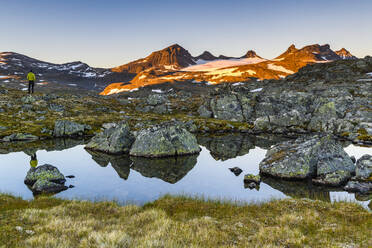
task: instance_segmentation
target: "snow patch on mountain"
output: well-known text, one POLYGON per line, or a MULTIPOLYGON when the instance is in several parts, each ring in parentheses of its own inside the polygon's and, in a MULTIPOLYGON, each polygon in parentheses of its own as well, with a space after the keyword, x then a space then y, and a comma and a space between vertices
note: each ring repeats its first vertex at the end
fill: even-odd
POLYGON ((257 58, 250 58, 236 59, 220 60, 210 61, 210 62, 203 60, 198 60, 196 61, 197 65, 190 66, 183 69, 181 70, 184 71, 194 72, 201 71, 211 71, 223 68, 252 64, 256 64, 266 61, 268 60, 260 58, 255 57, 257 58))
POLYGON ((269 64, 267 65, 268 69, 278 71, 285 72, 283 73, 293 74, 294 72, 285 68, 282 66, 280 66, 272 64, 269 64))
POLYGON ((263 88, 259 88, 255 89, 249 91, 253 93, 255 92, 258 92, 262 91, 263 88))

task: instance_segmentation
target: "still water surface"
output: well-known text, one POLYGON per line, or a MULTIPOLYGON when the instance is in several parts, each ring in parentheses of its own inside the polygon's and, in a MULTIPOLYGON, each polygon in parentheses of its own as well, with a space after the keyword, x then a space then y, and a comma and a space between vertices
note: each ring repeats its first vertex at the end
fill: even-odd
MULTIPOLYGON (((90 154, 84 149, 84 145, 79 145, 60 151, 52 151, 40 150, 36 152, 39 166, 46 163, 56 166, 65 176, 74 174, 75 178, 67 179, 66 186, 72 185, 76 187, 57 193, 56 197, 68 199, 101 200, 115 200, 123 204, 128 203, 142 204, 155 200, 165 194, 200 196, 213 199, 220 199, 235 200, 245 202, 258 202, 287 197, 304 197, 329 201, 342 200, 355 201, 367 207, 369 200, 365 198, 339 190, 312 186, 308 183, 289 182, 267 178, 260 184, 259 190, 244 188, 243 178, 246 173, 258 174, 259 170, 258 166, 271 143, 265 144, 260 147, 253 141, 246 147, 247 140, 238 142, 233 137, 233 140, 210 140, 201 142, 202 152, 197 156, 189 156, 178 159, 132 159, 124 156, 118 157, 101 154, 90 154), (244 171, 239 176, 235 176, 228 168, 239 166, 244 171)), ((28 199, 33 198, 33 194, 23 182, 29 168, 30 156, 23 152, 12 152, 7 154, 0 154, 0 192, 10 193, 28 199)), ((368 148, 349 145, 344 150, 350 155, 354 155, 357 159, 365 154, 372 154, 372 148, 368 148)))

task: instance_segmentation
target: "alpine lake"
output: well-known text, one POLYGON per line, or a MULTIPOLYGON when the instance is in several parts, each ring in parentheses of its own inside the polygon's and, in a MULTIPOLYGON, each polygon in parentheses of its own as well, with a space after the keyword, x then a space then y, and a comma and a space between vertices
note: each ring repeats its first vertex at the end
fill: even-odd
MULTIPOLYGON (((259 187, 251 189, 243 183, 244 174, 259 174, 259 163, 264 159, 267 149, 286 138, 275 136, 254 136, 239 134, 228 134, 217 136, 198 135, 197 140, 202 149, 199 155, 157 159, 152 159, 124 156, 116 156, 88 151, 84 147, 88 140, 57 139, 26 143, 0 144, 0 192, 7 193, 27 199, 35 197, 30 189, 24 183, 24 179, 30 167, 31 157, 36 155, 38 165, 49 164, 57 167, 67 177, 66 186, 70 187, 54 196, 59 198, 95 201, 112 200, 122 204, 136 204, 141 205, 153 201, 166 194, 194 196, 209 199, 227 200, 244 203, 248 202, 263 202, 271 200, 291 197, 327 201, 347 201, 356 202, 367 208, 372 196, 349 193, 340 188, 315 186, 311 182, 287 181, 263 176, 259 187), (234 174, 229 168, 238 167, 243 171, 239 174, 234 174)), ((357 159, 366 154, 372 155, 372 147, 363 147, 354 145, 350 143, 343 143, 346 152, 357 159)))

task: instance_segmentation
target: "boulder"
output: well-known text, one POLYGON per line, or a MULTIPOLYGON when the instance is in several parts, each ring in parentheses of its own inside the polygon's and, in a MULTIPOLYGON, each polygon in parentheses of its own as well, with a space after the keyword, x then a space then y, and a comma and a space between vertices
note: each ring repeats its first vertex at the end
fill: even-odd
POLYGON ((336 111, 335 103, 333 102, 329 102, 325 104, 324 104, 317 109, 313 115, 309 124, 308 128, 311 130, 329 132, 333 132, 335 119, 336 120, 338 117, 336 111))
POLYGON ((29 104, 33 103, 37 101, 37 98, 31 95, 26 95, 28 96, 25 96, 21 98, 21 102, 25 104, 29 104))
POLYGON ((159 105, 164 103, 168 100, 167 99, 165 96, 158 94, 151 94, 153 95, 149 95, 146 100, 147 104, 153 106, 159 105))
POLYGON ((25 179, 24 178, 24 183, 29 186, 32 191, 36 194, 43 193, 57 193, 61 191, 68 189, 64 184, 66 180, 63 174, 55 167, 48 164, 46 164, 35 168, 31 168, 28 172, 25 179))
POLYGON ((54 131, 53 133, 54 137, 68 137, 79 136, 83 136, 86 131, 91 129, 92 128, 88 125, 80 124, 72 121, 64 120, 57 120, 55 123, 54 131))
POLYGON ((235 95, 229 94, 231 95, 224 95, 211 99, 210 105, 213 113, 213 117, 217 119, 235 121, 240 121, 240 122, 244 121, 244 115, 243 117, 242 107, 237 96, 235 95))
POLYGON ((198 112, 201 117, 208 118, 212 117, 212 113, 206 106, 202 105, 198 108, 198 112))
POLYGON ((36 181, 31 188, 32 192, 35 194, 39 194, 44 193, 48 194, 53 193, 58 193, 67 189, 68 187, 63 184, 59 184, 48 180, 46 179, 40 179, 36 181))
POLYGON ((2 140, 6 142, 17 141, 30 141, 37 140, 38 138, 38 137, 31 134, 23 133, 14 133, 16 134, 12 134, 3 138, 2 140))
POLYGON ((372 192, 372 183, 370 182, 362 182, 351 180, 353 181, 349 181, 345 186, 344 189, 349 192, 358 192, 363 194, 367 194, 371 192, 372 192))
POLYGON ((260 171, 261 173, 275 177, 286 179, 295 179, 316 178, 315 182, 316 182, 326 185, 337 186, 345 182, 349 179, 356 169, 354 164, 341 145, 330 136, 321 137, 317 135, 308 137, 301 137, 293 141, 286 141, 275 146, 268 150, 265 158, 260 164, 260 171))
POLYGON ((146 129, 141 130, 138 134, 134 143, 130 151, 130 155, 134 156, 147 157, 162 157, 182 155, 193 154, 199 153, 200 149, 197 143, 196 137, 182 127, 175 125, 169 125, 160 125, 156 126, 146 129))
POLYGON ((351 172, 349 171, 340 170, 326 174, 324 174, 316 178, 312 179, 312 182, 315 184, 320 185, 324 185, 336 187, 343 185, 351 178, 351 172))
POLYGON ((365 155, 364 155, 359 159, 358 160, 356 164, 356 168, 355 172, 356 174, 356 178, 359 180, 367 180, 372 182, 372 156, 367 154, 365 155))
POLYGON ((104 152, 110 154, 117 154, 128 153, 134 141, 134 137, 130 131, 129 125, 124 122, 114 126, 113 126, 94 136, 91 140, 86 146, 87 149, 104 152))

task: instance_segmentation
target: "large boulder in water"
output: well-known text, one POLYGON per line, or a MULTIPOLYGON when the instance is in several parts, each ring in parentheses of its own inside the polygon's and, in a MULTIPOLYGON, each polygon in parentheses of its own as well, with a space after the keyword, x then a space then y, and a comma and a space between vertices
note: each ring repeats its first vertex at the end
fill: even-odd
POLYGON ((130 155, 134 156, 145 157, 162 157, 182 155, 195 154, 201 152, 197 142, 195 136, 182 127, 176 125, 166 124, 162 124, 164 125, 159 125, 146 129, 140 131, 130 151, 130 155))
POLYGON ((48 164, 46 164, 35 168, 31 168, 28 172, 25 179, 24 178, 24 183, 29 186, 32 191, 36 194, 45 193, 57 193, 61 191, 68 189, 64 184, 66 180, 63 174, 55 167, 48 164))
POLYGON ((91 129, 92 128, 88 125, 80 124, 72 121, 64 120, 57 120, 55 123, 54 131, 53 133, 54 137, 68 137, 79 136, 83 136, 86 131, 91 129))
POLYGON ((337 186, 346 182, 355 171, 355 166, 350 158, 341 145, 330 136, 322 137, 315 135, 316 136, 305 137, 301 137, 294 141, 286 141, 275 146, 268 151, 265 158, 260 164, 260 172, 267 175, 285 179, 295 179, 316 178, 314 182, 325 185, 337 186))
POLYGON ((128 153, 134 141, 134 137, 130 131, 129 125, 127 123, 123 122, 114 127, 111 127, 96 135, 91 140, 86 146, 87 149, 104 152, 110 154, 117 154, 128 153))

